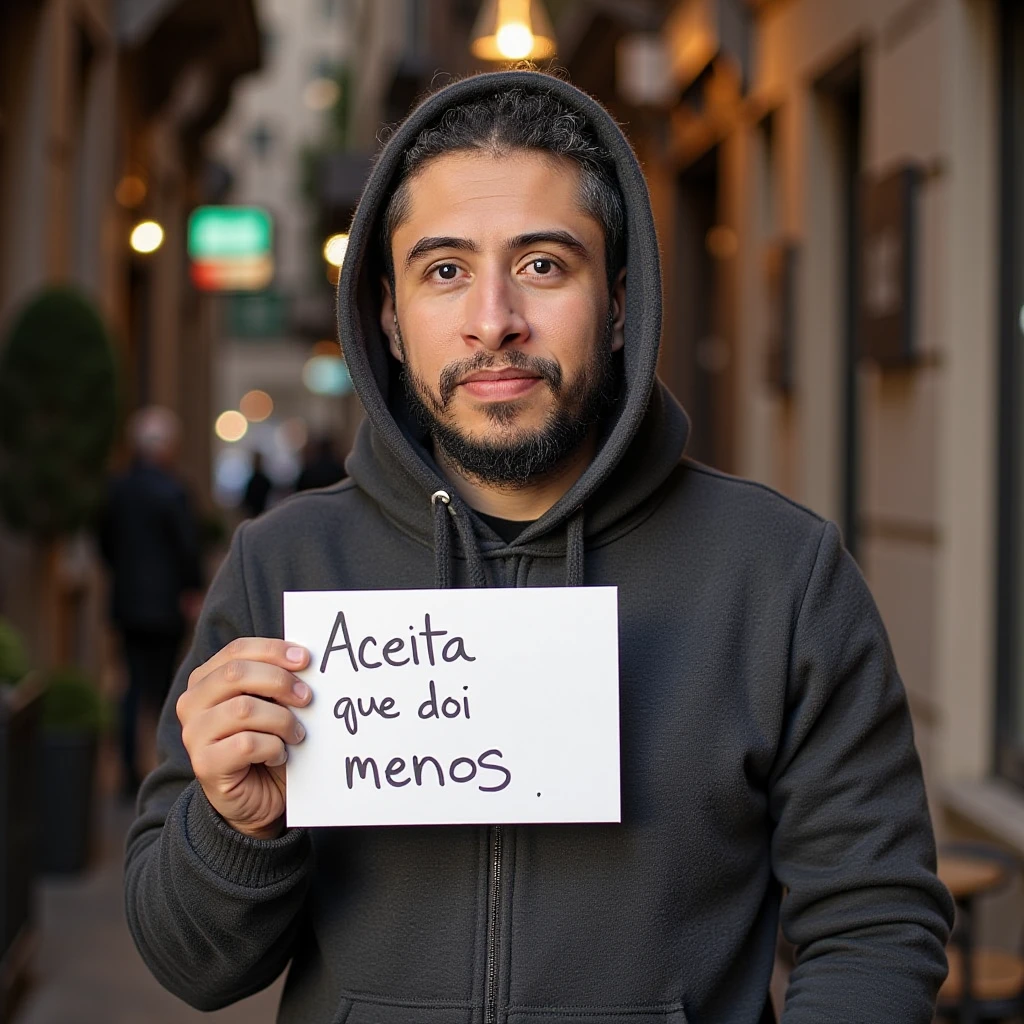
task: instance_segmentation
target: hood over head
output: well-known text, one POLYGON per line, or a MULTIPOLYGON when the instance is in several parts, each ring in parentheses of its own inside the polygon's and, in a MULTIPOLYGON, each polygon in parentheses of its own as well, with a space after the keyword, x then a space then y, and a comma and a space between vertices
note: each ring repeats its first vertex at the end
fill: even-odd
POLYGON ((583 540, 611 530, 655 492, 679 461, 690 429, 684 412, 656 378, 662 307, 659 255, 647 186, 633 150, 606 110, 590 96, 559 78, 531 70, 482 73, 450 84, 423 100, 389 138, 379 155, 354 215, 338 290, 338 334, 353 382, 367 415, 345 467, 351 476, 403 529, 426 540, 432 535, 438 558, 438 586, 450 585, 447 514, 456 526, 474 585, 486 585, 480 555, 505 546, 456 494, 433 459, 428 440, 407 409, 397 361, 391 355, 379 323, 384 269, 378 248, 383 212, 400 176, 404 154, 422 130, 435 124, 448 109, 510 88, 549 93, 582 115, 591 133, 611 155, 624 201, 626 281, 624 371, 618 402, 604 426, 595 458, 568 492, 513 543, 538 555, 567 553, 569 583, 582 583, 583 540), (431 497, 445 491, 444 504, 431 497))

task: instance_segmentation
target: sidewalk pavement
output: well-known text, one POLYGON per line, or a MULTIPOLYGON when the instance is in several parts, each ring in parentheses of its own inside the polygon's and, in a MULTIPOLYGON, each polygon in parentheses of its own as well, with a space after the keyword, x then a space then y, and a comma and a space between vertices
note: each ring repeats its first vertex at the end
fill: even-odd
POLYGON ((133 817, 132 808, 106 795, 101 803, 101 838, 94 865, 83 875, 65 879, 44 879, 40 885, 37 906, 37 942, 32 961, 32 984, 15 1012, 13 1024, 198 1024, 271 1024, 275 1020, 281 981, 268 990, 224 1010, 211 1013, 197 1012, 163 989, 151 975, 136 950, 125 921, 123 908, 122 867, 124 838, 133 817))

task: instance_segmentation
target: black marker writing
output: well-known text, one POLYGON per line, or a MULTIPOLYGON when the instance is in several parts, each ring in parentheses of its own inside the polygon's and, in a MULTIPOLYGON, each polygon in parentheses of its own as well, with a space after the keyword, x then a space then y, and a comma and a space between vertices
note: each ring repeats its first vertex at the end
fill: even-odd
MULTIPOLYGON (((476 787, 482 792, 501 792, 511 783, 512 772, 499 762, 503 755, 500 749, 489 749, 474 759, 467 757, 456 757, 445 769, 436 757, 428 755, 414 755, 411 759, 412 778, 400 776, 407 770, 405 758, 393 757, 388 761, 383 774, 387 784, 398 789, 412 783, 419 787, 435 780, 439 787, 444 787, 447 779, 456 784, 465 784, 472 781, 484 772, 498 773, 502 780, 496 784, 488 786, 481 784, 476 787), (428 764, 433 771, 424 772, 428 764)), ((382 789, 380 770, 374 757, 353 756, 346 756, 345 765, 346 786, 351 790, 356 784, 356 777, 369 782, 371 775, 375 788, 382 789)))
POLYGON ((377 698, 373 697, 364 702, 363 698, 353 699, 347 696, 339 699, 336 703, 334 709, 334 717, 343 720, 350 735, 356 735, 358 731, 358 717, 368 717, 374 714, 386 719, 394 719, 400 716, 400 711, 396 710, 392 711, 395 707, 395 699, 389 696, 382 699, 378 705, 377 698))
POLYGON ((418 716, 422 719, 438 719, 442 716, 447 719, 453 719, 462 716, 470 719, 469 700, 468 696, 463 697, 462 702, 452 697, 445 697, 439 708, 434 680, 430 680, 428 685, 429 697, 421 703, 418 709, 418 716))
MULTIPOLYGON (((429 611, 424 616, 424 628, 417 633, 414 626, 409 627, 411 636, 390 638, 380 645, 374 635, 365 635, 354 646, 344 611, 338 611, 320 665, 320 673, 326 672, 330 655, 344 651, 348 656, 353 671, 381 668, 385 663, 392 667, 400 667, 411 662, 415 665, 420 665, 420 649, 416 637, 422 637, 425 641, 427 661, 432 668, 439 664, 433 640, 450 635, 448 630, 433 628, 429 611), (410 656, 399 657, 406 649, 408 643, 410 656), (342 642, 338 644, 339 632, 342 642)), ((440 661, 451 663, 461 659, 468 662, 476 661, 476 657, 469 654, 463 637, 455 634, 446 641, 440 651, 440 661)))

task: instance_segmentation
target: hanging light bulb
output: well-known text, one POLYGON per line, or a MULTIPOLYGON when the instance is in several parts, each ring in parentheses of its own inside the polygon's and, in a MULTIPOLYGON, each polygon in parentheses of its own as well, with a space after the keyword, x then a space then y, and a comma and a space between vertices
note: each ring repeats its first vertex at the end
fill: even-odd
POLYGON ((471 46, 472 53, 480 59, 494 61, 512 61, 525 59, 542 60, 554 55, 556 48, 553 30, 541 0, 484 0, 474 29, 471 46))
POLYGON ((517 21, 501 24, 496 34, 496 41, 498 49, 502 55, 509 59, 521 59, 527 57, 533 48, 534 37, 528 25, 522 22, 517 21))

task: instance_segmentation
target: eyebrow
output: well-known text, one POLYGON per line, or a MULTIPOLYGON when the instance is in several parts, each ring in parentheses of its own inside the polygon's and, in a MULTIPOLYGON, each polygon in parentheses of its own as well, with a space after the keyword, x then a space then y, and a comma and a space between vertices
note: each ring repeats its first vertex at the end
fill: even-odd
POLYGON ((567 231, 561 230, 546 230, 519 235, 506 241, 505 248, 509 251, 531 247, 538 244, 545 243, 558 245, 571 251, 580 258, 587 261, 591 260, 591 253, 583 242, 567 231))
MULTIPOLYGON (((559 245, 571 251, 579 258, 588 261, 593 257, 585 244, 569 232, 562 230, 544 230, 518 235, 506 240, 503 247, 506 251, 513 251, 543 243, 559 245)), ((431 236, 422 238, 415 243, 409 251, 404 261, 406 270, 414 263, 432 252, 443 249, 479 253, 480 247, 470 239, 451 236, 431 236)))
POLYGON ((433 236, 422 238, 415 243, 409 251, 405 260, 405 268, 408 269, 412 264, 426 255, 439 249, 443 249, 473 252, 479 252, 479 247, 472 240, 451 236, 433 236))

